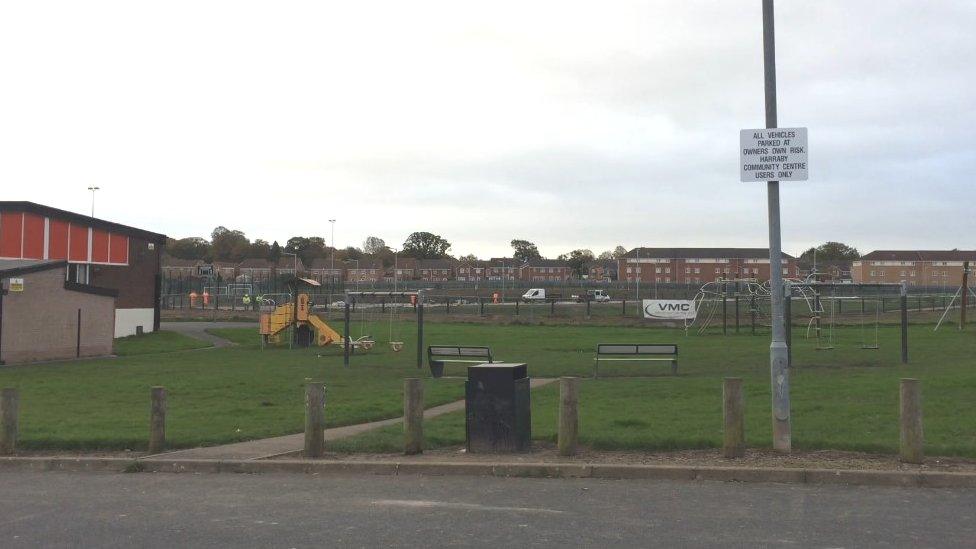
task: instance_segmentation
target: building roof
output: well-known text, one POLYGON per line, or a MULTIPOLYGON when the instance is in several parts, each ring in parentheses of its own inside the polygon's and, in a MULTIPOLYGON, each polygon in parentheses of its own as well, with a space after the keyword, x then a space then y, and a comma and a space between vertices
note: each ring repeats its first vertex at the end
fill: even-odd
POLYGON ((324 269, 330 269, 334 268, 337 270, 343 269, 343 265, 342 261, 337 260, 333 262, 333 257, 317 257, 312 259, 308 265, 309 269, 319 270, 324 269))
POLYGON ((452 261, 447 259, 416 259, 416 269, 452 269, 456 264, 452 261))
POLYGON ((0 201, 0 212, 25 212, 87 225, 92 227, 130 236, 165 246, 167 237, 163 234, 153 232, 93 217, 51 207, 27 201, 0 201))
POLYGON ((875 250, 861 257, 861 260, 881 261, 976 261, 976 250, 875 250))
MULTIPOLYGON (((620 258, 648 258, 671 259, 689 258, 716 259, 769 259, 769 248, 652 248, 640 247, 629 251, 620 258)), ((782 255, 784 259, 795 259, 793 256, 784 252, 782 255)))
POLYGON ((245 269, 271 269, 271 263, 265 258, 247 258, 238 264, 238 268, 245 269))
POLYGON ((569 265, 567 261, 555 259, 535 259, 524 262, 520 267, 562 267, 569 268, 569 265))
POLYGON ((164 253, 161 258, 160 264, 162 268, 176 268, 185 267, 192 268, 204 264, 204 261, 200 259, 187 259, 174 257, 164 253))
POLYGON ((63 260, 42 260, 20 259, 0 259, 0 276, 5 277, 11 277, 66 266, 67 262, 63 260))

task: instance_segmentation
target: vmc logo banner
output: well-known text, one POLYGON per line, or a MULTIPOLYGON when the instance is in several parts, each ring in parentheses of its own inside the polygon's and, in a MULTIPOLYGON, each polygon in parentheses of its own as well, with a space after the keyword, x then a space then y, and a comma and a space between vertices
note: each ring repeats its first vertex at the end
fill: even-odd
POLYGON ((670 320, 693 320, 696 316, 696 309, 694 300, 645 300, 642 301, 643 305, 643 314, 645 319, 670 320))

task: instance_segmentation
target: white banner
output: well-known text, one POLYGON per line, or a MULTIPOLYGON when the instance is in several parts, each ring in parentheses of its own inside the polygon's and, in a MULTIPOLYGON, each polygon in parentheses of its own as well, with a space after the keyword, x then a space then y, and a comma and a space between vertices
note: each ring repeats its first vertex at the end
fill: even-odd
POLYGON ((643 307, 643 315, 645 319, 668 320, 694 320, 696 316, 696 309, 694 300, 650 300, 646 299, 642 301, 643 307))

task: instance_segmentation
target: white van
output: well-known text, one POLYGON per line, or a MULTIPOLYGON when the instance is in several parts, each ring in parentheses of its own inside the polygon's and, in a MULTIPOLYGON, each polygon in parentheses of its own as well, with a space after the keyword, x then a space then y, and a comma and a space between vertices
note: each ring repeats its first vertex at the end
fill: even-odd
POLYGON ((523 301, 529 302, 532 301, 544 301, 547 299, 546 290, 543 288, 536 288, 534 289, 530 289, 524 294, 522 296, 523 301))

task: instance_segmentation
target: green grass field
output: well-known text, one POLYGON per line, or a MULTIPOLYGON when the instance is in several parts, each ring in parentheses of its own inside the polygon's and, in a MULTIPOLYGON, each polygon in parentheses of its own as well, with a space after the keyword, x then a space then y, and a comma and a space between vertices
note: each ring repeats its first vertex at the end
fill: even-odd
MULTIPOLYGON (((0 372, 0 384, 21 388, 21 442, 27 448, 144 449, 148 431, 148 392, 153 384, 169 388, 168 438, 175 447, 222 443, 299 432, 303 423, 303 384, 306 378, 322 379, 327 385, 327 421, 334 426, 399 416, 402 410, 402 378, 429 374, 416 369, 415 323, 406 322, 390 327, 387 322, 353 326, 353 335, 371 330, 379 343, 372 353, 353 357, 352 368, 342 369, 340 348, 289 350, 284 348, 260 350, 254 330, 220 330, 214 332, 243 344, 236 348, 144 354, 173 333, 119 341, 120 358, 4 368, 0 372), (392 338, 408 342, 405 351, 396 354, 384 346, 392 338)), ((681 347, 679 376, 669 376, 667 363, 600 368, 604 373, 652 377, 585 380, 581 389, 581 440, 602 449, 655 449, 715 447, 721 443, 721 379, 727 375, 745 378, 748 444, 757 448, 770 446, 768 336, 687 336, 680 330, 600 326, 547 326, 427 323, 427 344, 489 345, 500 360, 526 362, 532 377, 591 374, 593 348, 600 342, 675 342, 681 347)), ((900 365, 898 328, 884 326, 878 332, 881 350, 861 350, 862 332, 856 327, 836 329, 831 351, 816 351, 814 341, 795 328, 792 379, 794 447, 805 449, 828 448, 892 453, 897 449, 898 378, 911 377, 922 379, 927 450, 932 455, 976 456, 976 333, 950 329, 933 333, 930 325, 911 326, 911 365, 900 365)), ((533 437, 554 441, 557 387, 551 386, 533 392, 533 437)), ((401 443, 399 426, 333 444, 333 449, 397 451, 401 443)), ((428 422, 426 429, 431 446, 463 444, 463 414, 452 414, 428 422)), ((464 387, 459 379, 427 380, 427 407, 461 398, 464 387)), ((463 375, 463 367, 453 366, 448 374, 463 375)), ((176 337, 173 346, 186 344, 176 337)))
POLYGON ((119 356, 128 356, 159 353, 206 348, 212 344, 174 332, 160 331, 137 336, 130 336, 116 339, 114 343, 114 353, 119 356))

